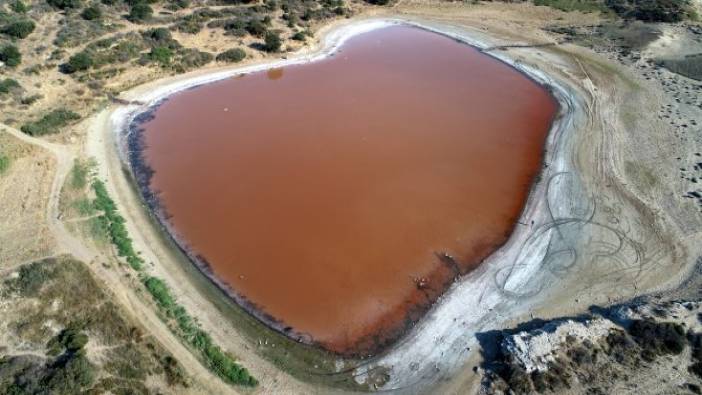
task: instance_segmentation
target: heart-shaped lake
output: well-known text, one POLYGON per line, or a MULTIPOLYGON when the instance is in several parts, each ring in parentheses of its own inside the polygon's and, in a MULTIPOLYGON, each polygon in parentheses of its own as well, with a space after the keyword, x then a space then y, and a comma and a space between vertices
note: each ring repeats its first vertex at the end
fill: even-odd
POLYGON ((138 172, 154 170, 145 187, 155 192, 166 224, 181 245, 208 265, 214 277, 227 286, 241 304, 276 328, 342 354, 372 353, 397 337, 424 314, 457 276, 467 273, 507 240, 525 203, 531 185, 542 164, 542 148, 558 105, 548 91, 515 69, 471 47, 435 33, 408 26, 391 26, 351 37, 333 57, 310 63, 269 70, 221 81, 173 95, 152 113, 154 117, 142 123, 138 172))

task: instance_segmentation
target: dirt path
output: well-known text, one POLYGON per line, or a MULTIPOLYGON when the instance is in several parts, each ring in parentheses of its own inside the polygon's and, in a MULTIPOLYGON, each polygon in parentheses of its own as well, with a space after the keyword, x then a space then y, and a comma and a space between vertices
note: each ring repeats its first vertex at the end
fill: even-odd
POLYGON ((114 302, 122 307, 125 311, 148 329, 149 333, 186 367, 187 373, 195 380, 195 385, 185 392, 190 393, 216 394, 237 393, 234 388, 224 383, 205 368, 199 361, 171 332, 150 306, 146 305, 135 293, 133 289, 116 270, 104 267, 96 262, 107 260, 101 254, 91 249, 67 230, 59 217, 60 212, 59 205, 61 189, 72 167, 77 154, 74 148, 49 142, 29 136, 13 128, 4 125, 0 125, 5 132, 27 143, 41 148, 53 154, 56 160, 56 171, 52 184, 46 214, 46 219, 58 246, 57 255, 64 254, 69 254, 87 263, 92 273, 103 283, 110 284, 105 288, 114 298, 114 302))

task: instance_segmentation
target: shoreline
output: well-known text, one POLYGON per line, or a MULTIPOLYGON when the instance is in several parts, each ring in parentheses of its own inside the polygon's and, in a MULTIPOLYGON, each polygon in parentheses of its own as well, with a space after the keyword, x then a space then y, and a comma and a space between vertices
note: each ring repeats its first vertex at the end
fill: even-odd
MULTIPOLYGON (((296 342, 316 347, 343 358, 367 358, 379 355, 390 349, 422 319, 451 287, 481 266, 493 254, 505 246, 519 223, 515 222, 511 224, 509 236, 492 246, 490 254, 476 260, 475 266, 469 270, 439 280, 436 295, 421 303, 412 304, 401 320, 393 324, 379 324, 378 328, 383 330, 374 330, 357 340, 355 346, 346 351, 335 351, 318 341, 311 335, 301 331, 270 314, 262 307, 251 301, 224 280, 217 276, 209 262, 196 251, 192 249, 169 220, 170 215, 158 197, 159 192, 150 189, 150 182, 154 171, 146 162, 144 155, 145 148, 143 124, 154 118, 155 112, 170 99, 171 95, 223 80, 219 79, 201 83, 199 79, 192 86, 185 83, 163 91, 167 96, 156 95, 151 102, 143 104, 132 112, 118 136, 120 145, 124 148, 122 156, 141 199, 149 209, 149 215, 154 218, 156 226, 160 227, 177 249, 206 277, 208 281, 236 303, 241 308, 263 324, 296 342)), ((477 41, 466 41, 459 37, 417 24, 396 20, 381 20, 368 23, 362 22, 355 30, 352 24, 328 50, 319 55, 310 57, 299 63, 293 58, 290 65, 307 64, 335 55, 347 39, 371 30, 400 25, 409 26, 446 37, 476 50, 505 64, 546 91, 558 108, 550 120, 546 137, 540 153, 542 165, 545 161, 549 136, 561 114, 562 103, 554 93, 552 88, 523 70, 516 68, 504 60, 484 52, 481 48, 476 46, 477 41)), ((520 219, 523 215, 527 202, 543 172, 543 167, 539 167, 538 171, 530 180, 528 189, 519 214, 520 219)), ((251 71, 247 68, 244 72, 233 74, 235 76, 267 70, 263 68, 251 71)))
MULTIPOLYGON (((109 113, 110 132, 117 141, 119 156, 124 166, 129 151, 124 142, 128 140, 130 133, 119 135, 138 116, 156 105, 165 98, 180 91, 233 76, 278 67, 309 62, 332 55, 347 38, 377 28, 403 23, 421 28, 459 40, 509 65, 551 91, 559 103, 559 110, 546 139, 544 163, 552 162, 546 174, 554 174, 554 166, 562 172, 571 169, 563 149, 551 150, 555 147, 566 146, 570 140, 561 138, 563 132, 572 129, 572 117, 575 112, 575 97, 573 91, 561 86, 557 81, 540 71, 513 60, 506 55, 484 52, 489 42, 465 31, 440 24, 432 24, 404 18, 374 18, 358 21, 336 28, 323 39, 324 46, 316 53, 305 53, 288 59, 231 68, 221 71, 212 71, 203 75, 176 77, 175 81, 155 82, 156 88, 142 95, 139 90, 151 87, 140 86, 126 93, 129 98, 145 104, 120 106, 109 113)), ((503 262, 518 259, 523 246, 542 258, 529 260, 526 265, 514 264, 509 276, 502 280, 494 279, 496 283, 502 282, 502 290, 490 296, 500 299, 499 294, 513 292, 533 279, 536 271, 545 254, 551 232, 547 232, 535 241, 529 241, 529 235, 517 223, 506 243, 487 258, 479 267, 468 274, 460 277, 432 306, 419 322, 383 353, 355 369, 356 382, 363 383, 374 369, 390 365, 395 379, 404 376, 405 371, 415 374, 418 369, 414 364, 400 368, 399 359, 405 359, 409 365, 411 358, 407 359, 402 350, 413 349, 413 354, 422 353, 417 344, 410 344, 409 339, 417 340, 418 335, 426 343, 426 339, 437 326, 431 323, 441 322, 440 328, 450 329, 451 323, 435 319, 441 317, 442 311, 455 309, 455 304, 465 304, 472 294, 466 299, 456 296, 477 283, 493 281, 485 275, 493 275, 495 261, 503 262)), ((542 179, 532 184, 519 221, 528 223, 532 218, 545 218, 544 198, 548 198, 551 180, 546 181, 542 179)), ((423 367, 432 371, 437 364, 434 358, 424 358, 423 367)), ((385 385, 395 388, 407 386, 392 380, 385 385)), ((476 330, 486 313, 474 321, 476 330)), ((462 352, 456 352, 455 357, 463 356, 462 352)), ((432 345, 433 352, 438 349, 432 345)), ((476 311, 467 311, 474 315, 476 311)))

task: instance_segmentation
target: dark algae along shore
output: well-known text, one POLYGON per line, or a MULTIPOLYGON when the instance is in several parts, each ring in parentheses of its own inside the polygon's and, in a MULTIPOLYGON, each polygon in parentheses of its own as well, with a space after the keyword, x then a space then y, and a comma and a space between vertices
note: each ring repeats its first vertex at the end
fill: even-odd
POLYGON ((334 56, 317 62, 268 70, 225 80, 175 94, 140 121, 135 168, 143 193, 155 195, 160 218, 175 238, 245 308, 279 330, 343 355, 373 353, 389 343, 420 318, 457 277, 470 271, 507 240, 523 208, 532 182, 541 168, 544 142, 558 105, 547 90, 514 69, 466 45, 437 34, 407 26, 391 26, 350 38, 334 56))

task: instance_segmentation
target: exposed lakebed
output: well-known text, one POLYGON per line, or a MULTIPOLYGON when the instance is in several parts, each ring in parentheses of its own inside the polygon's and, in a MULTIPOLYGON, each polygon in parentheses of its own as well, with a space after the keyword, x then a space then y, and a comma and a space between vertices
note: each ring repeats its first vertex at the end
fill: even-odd
POLYGON ((131 160, 142 190, 178 243, 244 307, 276 329, 339 353, 358 354, 373 352, 397 337, 429 308, 458 275, 467 273, 507 240, 526 201, 532 182, 541 169, 543 145, 558 105, 547 90, 513 68, 473 48, 441 35, 409 26, 392 26, 353 36, 333 56, 314 62, 237 76, 172 95, 145 117, 140 117, 131 160))

